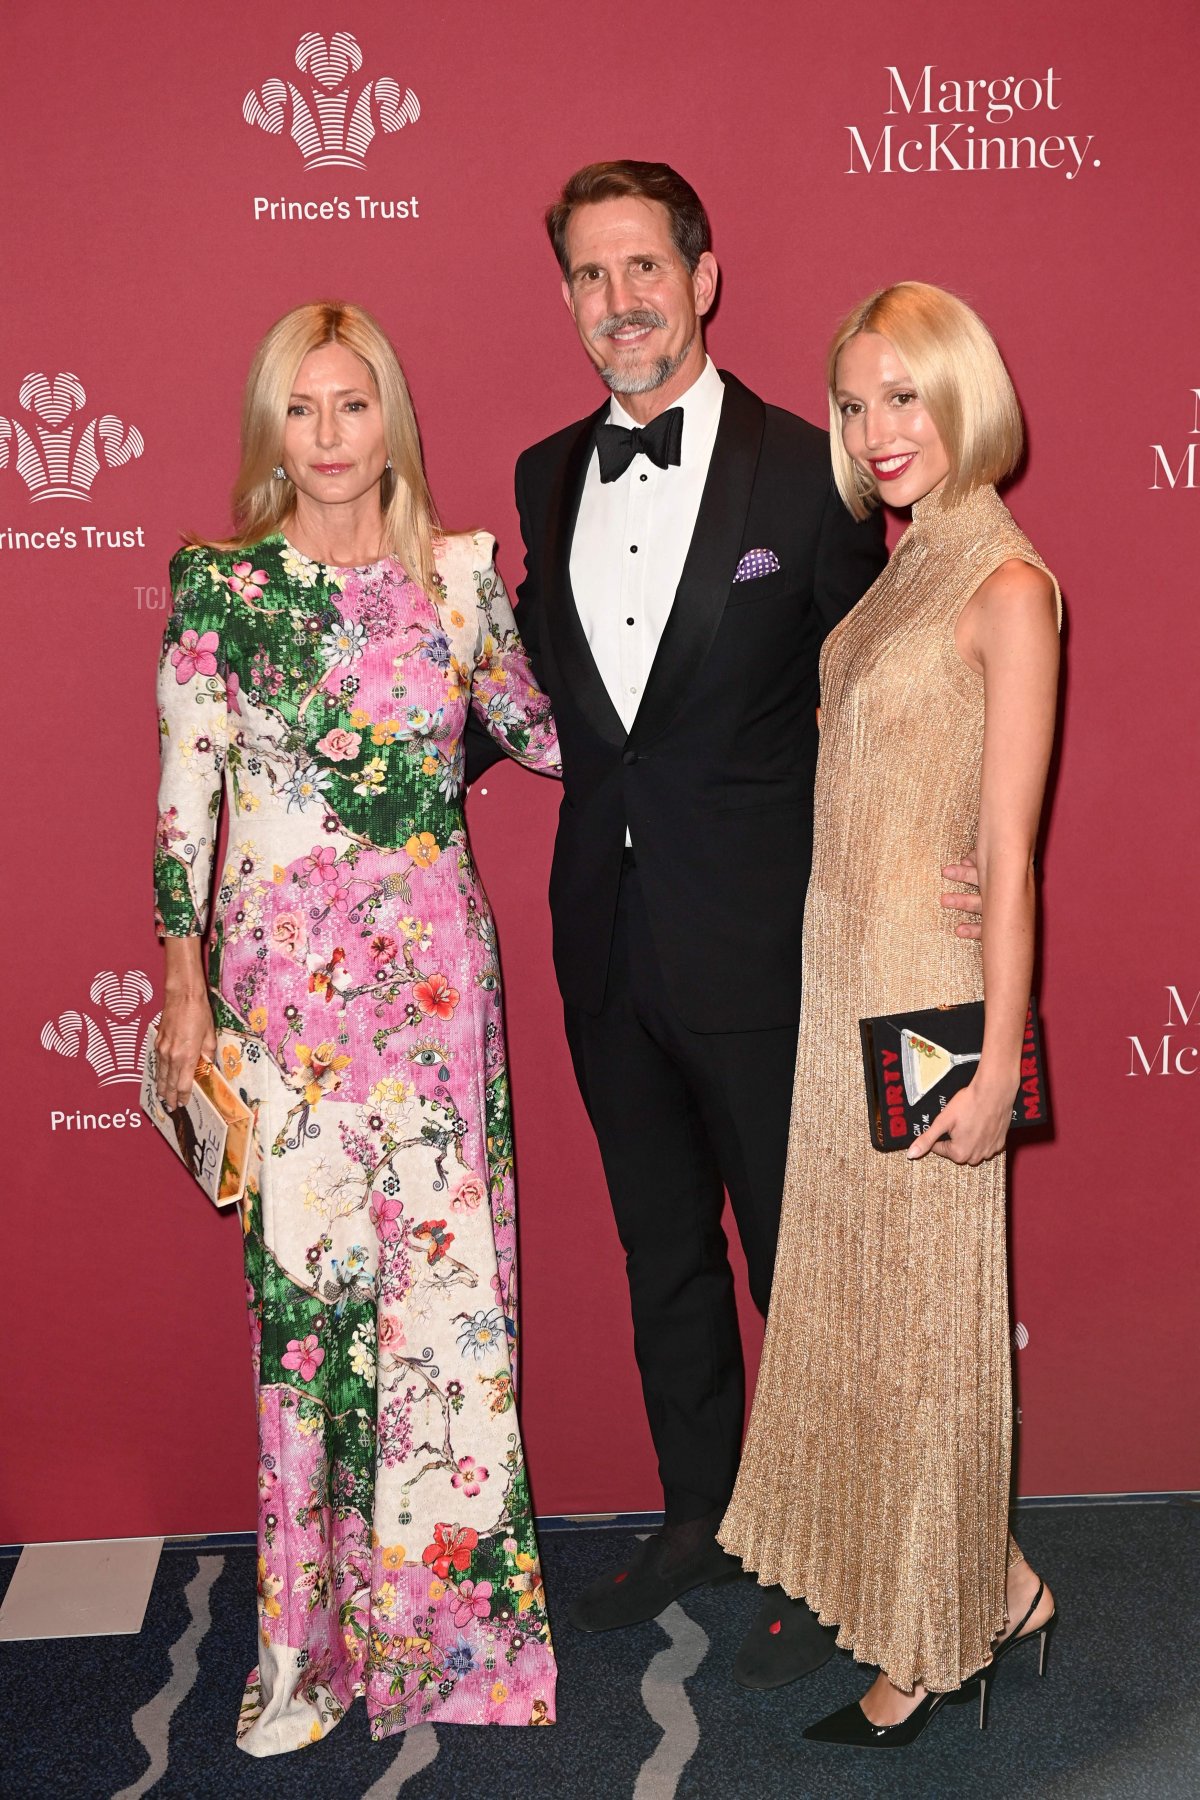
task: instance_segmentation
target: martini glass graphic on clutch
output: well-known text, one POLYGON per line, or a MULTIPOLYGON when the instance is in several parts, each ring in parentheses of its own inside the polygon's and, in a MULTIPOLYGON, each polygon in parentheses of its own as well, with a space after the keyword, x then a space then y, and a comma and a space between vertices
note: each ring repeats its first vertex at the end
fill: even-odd
POLYGON ((969 1053, 954 1053, 907 1028, 902 1028, 899 1033, 901 1045, 901 1063, 903 1083, 909 1106, 915 1105, 953 1068, 980 1060, 981 1052, 969 1053))

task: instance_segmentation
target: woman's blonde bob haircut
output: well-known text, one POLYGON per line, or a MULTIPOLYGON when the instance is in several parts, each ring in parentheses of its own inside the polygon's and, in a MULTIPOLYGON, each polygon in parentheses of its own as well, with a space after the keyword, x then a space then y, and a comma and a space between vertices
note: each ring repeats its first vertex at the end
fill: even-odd
POLYGON ((292 309, 271 327, 255 352, 244 394, 241 431, 241 463, 233 490, 232 509, 237 535, 220 548, 249 548, 284 528, 296 508, 296 490, 290 478, 276 479, 273 469, 281 464, 287 410, 300 365, 310 352, 337 343, 354 353, 368 369, 381 405, 386 452, 393 466, 381 475, 380 496, 383 517, 382 552, 392 555, 429 591, 434 577, 433 539, 438 526, 423 467, 417 423, 408 387, 393 347, 377 322, 363 308, 340 302, 315 302, 292 309))
POLYGON ((939 434, 950 464, 943 502, 950 505, 981 486, 998 483, 1015 470, 1025 445, 1022 414, 1010 377, 988 328, 968 305, 947 291, 920 282, 902 282, 876 292, 845 317, 831 344, 827 368, 833 472, 838 490, 852 514, 861 520, 882 498, 875 480, 855 463, 842 443, 843 418, 837 400, 837 363, 842 350, 855 336, 869 331, 887 339, 903 362, 939 434))

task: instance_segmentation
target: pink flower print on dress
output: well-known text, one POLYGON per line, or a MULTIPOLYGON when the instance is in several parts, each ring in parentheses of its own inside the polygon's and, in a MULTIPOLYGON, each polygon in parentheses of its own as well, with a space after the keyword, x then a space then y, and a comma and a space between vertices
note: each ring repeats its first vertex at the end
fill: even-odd
POLYGON ((321 897, 330 910, 345 914, 350 904, 350 885, 341 886, 335 881, 324 885, 321 897))
POLYGON ((169 852, 173 844, 186 839, 186 833, 177 827, 178 809, 173 805, 159 813, 156 837, 157 846, 164 851, 169 852))
POLYGON ((466 1497, 475 1498, 481 1491, 482 1485, 490 1476, 487 1468, 477 1464, 472 1456, 467 1455, 458 1460, 457 1468, 451 1479, 453 1487, 461 1489, 466 1497))
POLYGON ((190 629, 182 632, 179 645, 171 651, 170 660, 176 670, 176 680, 181 686, 197 674, 208 676, 216 673, 216 653, 219 643, 219 635, 214 631, 208 631, 201 635, 190 629))
POLYGON ((252 601, 261 597, 264 585, 268 578, 265 571, 254 568, 251 562, 245 561, 232 565, 232 572, 226 579, 228 584, 233 591, 240 594, 246 599, 252 601))
POLYGON ((271 938, 274 946, 285 954, 294 958, 298 958, 305 941, 305 924, 301 915, 294 911, 286 911, 277 914, 271 925, 271 938))
POLYGON ((319 1344, 317 1336, 310 1334, 302 1340, 289 1340, 287 1349, 281 1358, 282 1367, 298 1372, 303 1381, 310 1382, 326 1356, 319 1344))
MULTIPOLYGON (((392 1314, 384 1314, 379 1317, 377 1332, 379 1349, 402 1349, 406 1343, 406 1335, 403 1324, 397 1316, 392 1314)), ((380 1235, 388 1235, 385 1231, 380 1235)))
POLYGON ((386 1238, 393 1235, 395 1222, 402 1214, 403 1208, 400 1202, 377 1189, 372 1193, 369 1211, 370 1220, 381 1238, 386 1238))
POLYGON ((472 1622, 474 1618, 486 1618, 490 1611, 490 1603, 493 1590, 491 1582, 483 1581, 475 1583, 467 1579, 458 1586, 453 1604, 452 1617, 455 1627, 461 1630, 472 1622))
POLYGON ((310 851, 306 859, 299 877, 299 886, 309 886, 315 883, 336 885, 340 879, 336 866, 337 852, 332 845, 315 845, 310 851))
POLYGON ((341 727, 334 727, 316 745, 316 750, 332 761, 352 761, 357 755, 361 745, 361 736, 356 732, 347 730, 341 727))
POLYGON ((457 1211, 475 1211, 487 1197, 487 1190, 482 1180, 476 1175, 468 1174, 458 1183, 452 1198, 452 1208, 457 1211))

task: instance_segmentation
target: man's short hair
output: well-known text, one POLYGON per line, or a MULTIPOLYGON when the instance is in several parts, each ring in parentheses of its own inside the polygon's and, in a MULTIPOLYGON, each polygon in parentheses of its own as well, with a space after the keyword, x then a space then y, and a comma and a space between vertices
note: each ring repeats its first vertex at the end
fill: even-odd
POLYGON ((614 198, 635 197, 661 203, 668 212, 673 243, 690 273, 694 271, 701 255, 711 249, 711 232, 708 217, 695 190, 666 163, 626 160, 593 163, 576 171, 566 182, 557 201, 548 208, 545 217, 547 231, 565 277, 571 278, 566 231, 572 214, 578 207, 614 198))

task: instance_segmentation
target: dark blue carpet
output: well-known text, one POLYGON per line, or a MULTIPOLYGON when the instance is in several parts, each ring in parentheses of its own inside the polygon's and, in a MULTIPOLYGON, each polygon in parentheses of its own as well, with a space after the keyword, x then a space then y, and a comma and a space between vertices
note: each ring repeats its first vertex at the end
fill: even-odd
MULTIPOLYGON (((285 1796, 308 1800, 575 1800, 791 1800, 795 1797, 964 1796, 971 1800, 1191 1800, 1200 1791, 1196 1508, 1177 1504, 1024 1508, 1019 1532, 1030 1559, 1053 1582, 1061 1616, 1046 1680, 1036 1677, 1036 1651, 1016 1653, 996 1678, 986 1733, 979 1733, 974 1706, 944 1710, 914 1747, 896 1752, 852 1752, 804 1742, 803 1725, 860 1694, 868 1677, 844 1655, 792 1688, 759 1697, 732 1686, 729 1662, 757 1604, 752 1583, 692 1593, 660 1623, 591 1638, 572 1632, 559 1610, 560 1723, 535 1731, 440 1727, 372 1745, 360 1705, 323 1742, 284 1759, 252 1760, 234 1748, 234 1726, 245 1673, 255 1659, 253 1550, 166 1547, 141 1636, 0 1646, 0 1788, 6 1800, 168 1800, 285 1796)), ((631 1542, 625 1532, 580 1530, 545 1533, 542 1540, 551 1604, 619 1558, 631 1542)), ((11 1575, 12 1561, 0 1567, 0 1589, 11 1575)))

